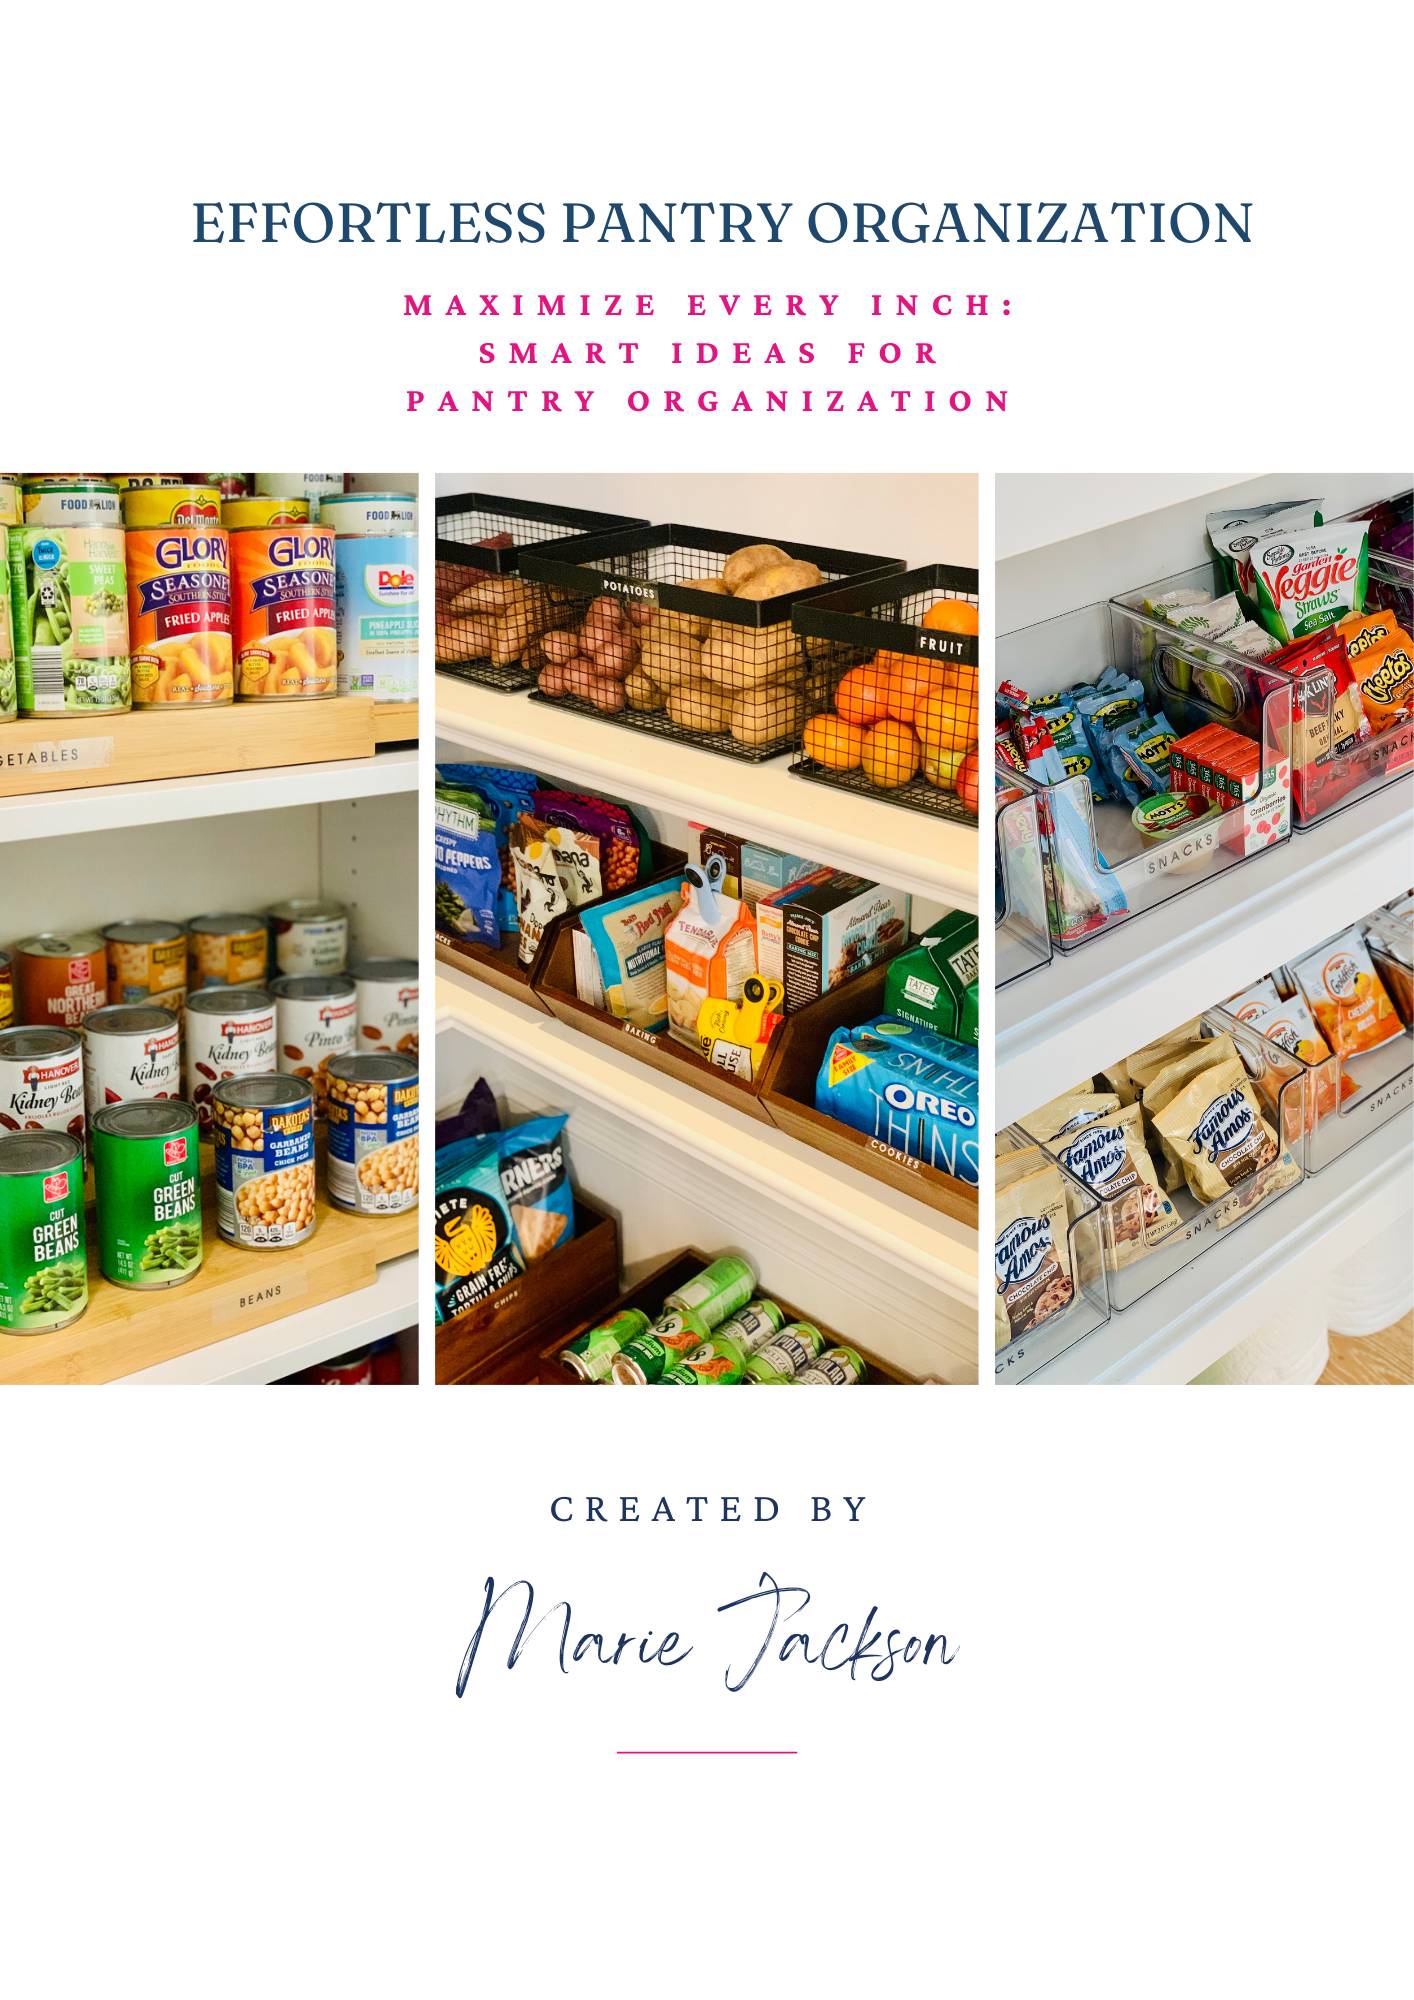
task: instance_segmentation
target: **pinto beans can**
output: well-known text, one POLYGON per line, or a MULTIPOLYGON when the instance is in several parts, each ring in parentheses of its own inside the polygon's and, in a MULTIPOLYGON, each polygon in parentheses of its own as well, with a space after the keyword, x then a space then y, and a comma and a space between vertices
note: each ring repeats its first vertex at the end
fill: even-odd
POLYGON ((234 615, 238 694, 245 699, 291 700, 331 696, 336 692, 335 539, 332 531, 309 523, 287 527, 246 528, 231 535, 234 615))
POLYGON ((269 940, 265 919, 246 913, 219 913, 192 918, 187 926, 189 941, 189 984, 192 989, 262 983, 268 972, 269 940))
MULTIPOLYGON (((231 702, 234 694, 228 535, 219 525, 171 523, 155 527, 130 527, 125 537, 133 703, 139 707, 192 706, 210 707, 231 702)), ((131 501, 146 501, 163 496, 141 493, 129 496, 131 501)))
POLYGON ((224 1082, 245 1077, 275 1073, 277 1052, 275 1004, 272 994, 259 987, 212 988, 189 995, 184 1016, 183 1074, 185 1095, 195 1106, 203 1136, 209 1136, 213 1120, 213 1100, 216 1089, 224 1082))
POLYGON ((85 1132, 85 1111, 82 1046, 78 1034, 63 1028, 34 1028, 21 1026, 0 1031, 0 1128, 9 1133, 49 1130, 65 1133, 81 1143, 85 1132))
POLYGON ((277 1065, 282 1073, 308 1080, 313 1091, 318 1114, 323 1115, 328 1089, 328 1065, 332 1058, 353 1054, 357 1046, 357 1000, 354 980, 340 975, 277 978, 270 987, 276 999, 277 1065))
POLYGON ((286 1249, 306 1240, 315 1228, 315 1153, 312 1093, 308 1084, 293 1077, 274 1075, 238 1079, 218 1086, 214 1096, 218 1228, 225 1239, 242 1248, 286 1249))
POLYGON ((16 944, 14 954, 17 1019, 24 1024, 78 1028, 87 1014, 106 1003, 108 986, 105 943, 98 932, 76 932, 67 937, 42 933, 16 944))
POLYGON ((0 1136, 0 1331, 21 1334, 48 1332, 68 1325, 82 1315, 88 1301, 84 1215, 84 1174, 82 1149, 74 1139, 53 1131, 0 1136))
POLYGON ((395 1053, 416 1058, 418 1053, 418 961, 394 957, 370 957, 355 962, 351 969, 357 992, 357 1045, 361 1053, 395 1053))
POLYGON ((188 939, 181 925, 161 920, 125 920, 105 926, 101 934, 106 946, 107 995, 110 1005, 148 1001, 178 1013, 184 1003, 188 972, 188 939))
POLYGON ((391 1214, 416 1206, 418 1188, 419 1077, 416 1064, 400 1056, 354 1055, 332 1058, 328 1065, 327 1123, 328 1127, 328 1194, 332 1204, 358 1214, 391 1214))
POLYGON ((103 1006, 87 1016, 83 1025, 85 1098, 90 1121, 99 1108, 142 1098, 176 1098, 180 1089, 180 1024, 166 1009, 145 1004, 103 1006))

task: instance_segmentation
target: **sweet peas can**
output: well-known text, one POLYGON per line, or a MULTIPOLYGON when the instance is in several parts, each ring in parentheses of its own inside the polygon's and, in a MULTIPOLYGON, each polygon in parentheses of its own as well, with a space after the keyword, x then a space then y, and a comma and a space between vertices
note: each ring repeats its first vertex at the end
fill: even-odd
POLYGON ((130 708, 131 682, 124 531, 117 522, 38 525, 29 519, 24 527, 9 531, 10 590, 18 705, 22 713, 36 715, 126 712, 130 708))
POLYGON ((326 697, 336 693, 335 578, 335 539, 331 530, 310 524, 242 529, 231 534, 233 601, 238 695, 244 699, 290 700, 326 697))

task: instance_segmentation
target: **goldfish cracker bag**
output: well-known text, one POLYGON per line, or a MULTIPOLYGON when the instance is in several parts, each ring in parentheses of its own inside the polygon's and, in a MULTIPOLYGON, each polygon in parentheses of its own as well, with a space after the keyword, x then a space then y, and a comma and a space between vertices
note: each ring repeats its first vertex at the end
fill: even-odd
POLYGON ((1362 934, 1354 927, 1291 965, 1291 970, 1323 1036, 1334 1053, 1349 1057, 1374 1049, 1402 1033, 1400 1020, 1374 967, 1362 934))
MULTIPOLYGON (((1300 993, 1283 1001, 1270 979, 1261 981, 1228 1005, 1238 1018, 1279 1048, 1295 1056, 1310 1068, 1312 1089, 1307 1114, 1308 1130, 1359 1091, 1359 1084, 1332 1055, 1300 993)), ((1274 1082, 1265 1072, 1254 1080, 1265 1107, 1275 1116, 1284 1077, 1279 1075, 1274 1082)))
POLYGON ((336 691, 335 571, 333 530, 306 523, 287 526, 246 528, 230 534, 238 696, 244 699, 294 699, 332 696, 336 691))

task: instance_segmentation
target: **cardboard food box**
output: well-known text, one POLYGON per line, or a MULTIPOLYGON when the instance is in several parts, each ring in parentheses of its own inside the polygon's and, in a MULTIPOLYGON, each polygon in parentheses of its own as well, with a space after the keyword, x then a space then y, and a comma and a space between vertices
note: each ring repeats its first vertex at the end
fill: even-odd
POLYGON ((759 971, 784 985, 786 1014, 794 1014, 828 991, 898 953, 909 935, 910 899, 907 893, 889 889, 858 876, 831 871, 823 871, 763 901, 757 907, 759 971))
POLYGON ((914 946, 887 962, 884 1011, 956 1040, 977 1044, 979 1024, 979 963, 978 920, 973 916, 958 911, 945 918, 914 946))

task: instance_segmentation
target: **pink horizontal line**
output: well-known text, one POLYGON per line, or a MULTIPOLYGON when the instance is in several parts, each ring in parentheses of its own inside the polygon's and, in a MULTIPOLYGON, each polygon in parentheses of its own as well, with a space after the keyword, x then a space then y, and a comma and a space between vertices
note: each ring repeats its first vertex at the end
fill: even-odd
POLYGON ((636 1749, 632 1750, 618 1750, 615 1754, 619 1756, 793 1756, 799 1753, 793 1749, 680 1749, 658 1750, 636 1749))

